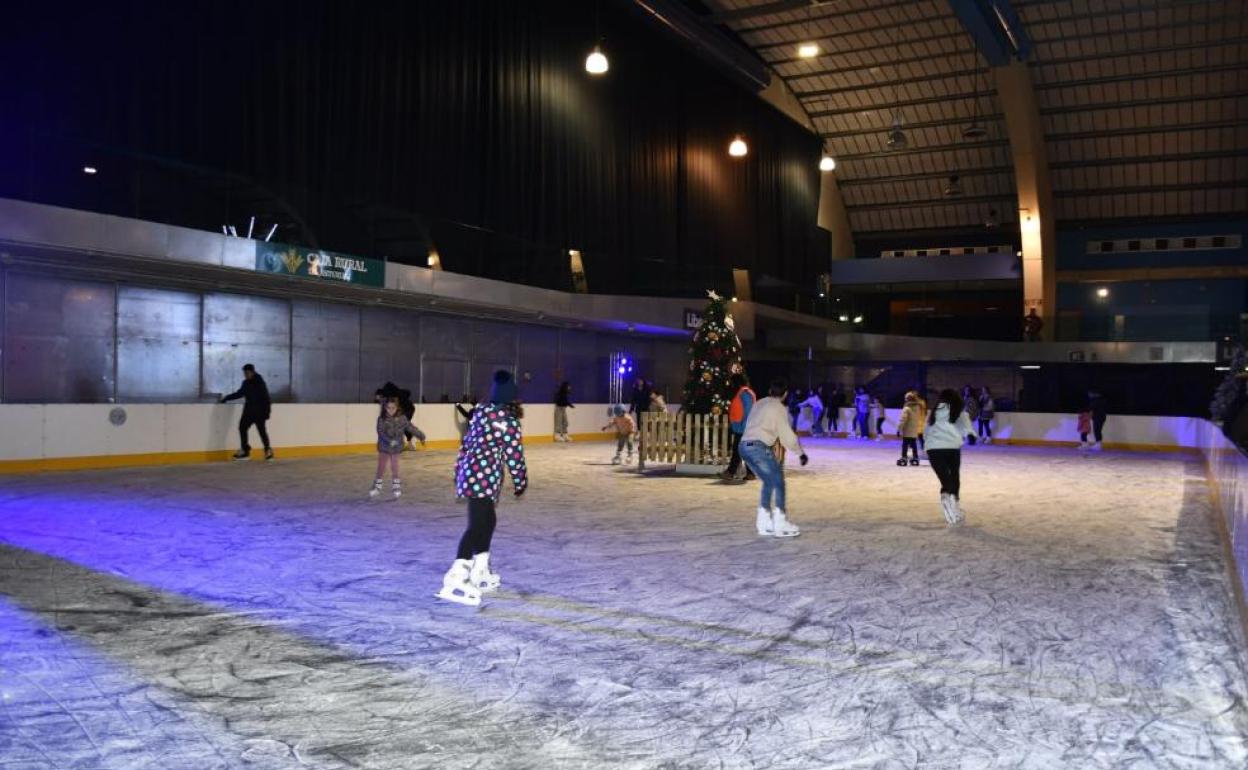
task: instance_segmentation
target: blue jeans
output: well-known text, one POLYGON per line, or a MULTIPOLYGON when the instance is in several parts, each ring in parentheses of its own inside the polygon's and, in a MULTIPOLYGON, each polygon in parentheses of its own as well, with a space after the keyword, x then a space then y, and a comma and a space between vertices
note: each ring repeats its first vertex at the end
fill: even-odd
POLYGON ((783 470, 771 447, 759 441, 741 441, 739 452, 747 466, 760 480, 762 484, 760 506, 771 509, 774 494, 774 506, 785 511, 785 484, 783 470))

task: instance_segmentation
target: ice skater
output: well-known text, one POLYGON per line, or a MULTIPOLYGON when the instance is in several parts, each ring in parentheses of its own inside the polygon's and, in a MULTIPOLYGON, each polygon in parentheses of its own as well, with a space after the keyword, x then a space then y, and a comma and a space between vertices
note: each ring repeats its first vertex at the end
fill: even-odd
POLYGON ((938 403, 929 416, 926 434, 928 460, 941 483, 941 501, 942 511, 947 524, 952 527, 964 523, 964 514, 960 507, 960 476, 961 448, 965 439, 975 433, 969 417, 964 410, 964 404, 960 395, 950 388, 940 391, 938 403))
MULTIPOLYGON (((741 465, 740 444, 748 416, 758 398, 750 386, 748 378, 743 372, 733 374, 730 381, 736 392, 730 404, 729 412, 730 432, 729 437, 731 449, 729 465, 720 475, 725 481, 734 482, 741 465)), ((744 481, 749 481, 755 478, 747 467, 744 481)))
POLYGON ((636 427, 632 417, 626 413, 623 405, 617 405, 612 408, 612 419, 600 430, 604 431, 614 428, 617 441, 617 449, 612 461, 613 466, 621 464, 623 452, 627 449, 627 463, 631 464, 633 460, 633 435, 636 431, 636 427))
POLYGON ((1087 450, 1089 446, 1088 441, 1089 434, 1092 430, 1092 414, 1090 410, 1085 409, 1077 414, 1077 430, 1080 435, 1080 441, 1078 449, 1082 451, 1087 450))
POLYGON ((883 441, 883 426, 886 419, 886 411, 882 400, 877 396, 872 396, 870 403, 871 414, 874 420, 874 439, 877 441, 883 441))
POLYGON ((853 402, 853 406, 855 410, 854 429, 859 439, 869 439, 869 419, 871 399, 863 386, 857 386, 853 402))
POLYGON ((897 434, 902 440, 901 455, 897 462, 897 466, 920 466, 919 458, 918 439, 921 434, 924 414, 919 402, 918 392, 910 391, 905 394, 905 400, 899 421, 897 434), (912 454, 907 464, 907 451, 912 454))
POLYGON ((376 427, 378 438, 377 446, 378 456, 374 483, 369 492, 369 498, 375 498, 381 495, 386 467, 389 464, 391 479, 391 494, 396 499, 401 496, 401 480, 399 474, 399 458, 405 447, 406 438, 409 434, 419 440, 423 447, 426 443, 426 436, 421 430, 411 423, 409 418, 403 413, 399 397, 388 397, 382 401, 376 427))
POLYGON ((563 381, 559 387, 554 398, 555 407, 554 412, 554 442, 568 442, 572 441, 569 434, 568 409, 574 409, 575 405, 571 401, 571 394, 572 388, 569 382, 563 381))
POLYGON ((787 385, 784 380, 774 380, 770 385, 768 397, 759 400, 750 411, 740 443, 740 453, 748 469, 761 479, 762 487, 756 522, 758 535, 781 537, 794 537, 800 534, 800 529, 787 518, 785 481, 783 468, 772 447, 778 442, 790 451, 798 453, 801 466, 806 466, 808 458, 788 420, 786 403, 787 385))
POLYGON ((980 441, 985 444, 991 444, 993 440, 992 427, 992 422, 995 416, 995 402, 988 387, 983 386, 978 397, 978 433, 980 441))
POLYGON ((256 428, 263 444, 266 461, 272 461, 274 457, 266 427, 267 422, 271 415, 271 398, 264 379, 255 369, 254 364, 248 363, 242 367, 244 379, 240 387, 236 392, 223 396, 219 402, 223 404, 240 398, 244 399, 243 412, 239 422, 240 448, 233 456, 233 460, 244 460, 250 456, 249 429, 253 424, 256 428))
POLYGON ((456 559, 444 577, 442 586, 436 596, 445 600, 473 606, 480 605, 483 593, 496 590, 501 584, 501 577, 490 569, 490 548, 496 521, 496 507, 502 492, 505 471, 510 474, 516 498, 524 494, 528 484, 516 387, 510 371, 500 370, 495 373, 490 398, 475 409, 456 462, 456 494, 467 501, 468 525, 459 543, 456 559))

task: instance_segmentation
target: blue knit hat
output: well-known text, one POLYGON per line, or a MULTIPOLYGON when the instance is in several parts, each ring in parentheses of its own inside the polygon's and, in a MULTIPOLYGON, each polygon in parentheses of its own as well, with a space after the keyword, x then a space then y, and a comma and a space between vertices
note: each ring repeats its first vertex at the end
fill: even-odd
POLYGON ((494 404, 508 404, 518 401, 518 390, 509 371, 500 369, 494 375, 489 401, 494 404))

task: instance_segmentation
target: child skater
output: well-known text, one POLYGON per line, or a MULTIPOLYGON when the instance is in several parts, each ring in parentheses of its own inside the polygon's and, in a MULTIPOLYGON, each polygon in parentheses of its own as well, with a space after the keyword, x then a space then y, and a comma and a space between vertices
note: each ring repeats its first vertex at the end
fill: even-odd
POLYGON ((403 413, 399 397, 383 397, 376 427, 378 438, 377 446, 378 456, 375 479, 369 494, 369 498, 375 498, 381 494, 386 465, 389 464, 391 476, 391 490, 394 498, 401 497, 401 482, 398 469, 400 454, 403 452, 407 435, 414 435, 423 446, 426 442, 426 436, 422 431, 411 423, 407 416, 403 413))
POLYGON ((917 392, 912 391, 905 393, 905 402, 899 421, 897 434, 902 438, 901 456, 897 462, 897 466, 907 466, 907 449, 912 453, 908 463, 911 466, 919 466, 918 445, 918 439, 921 434, 924 415, 919 403, 919 397, 917 392))
POLYGON ((1080 435, 1079 451, 1087 450, 1089 446, 1088 440, 1088 436, 1092 429, 1092 413, 1088 408, 1077 414, 1077 430, 1080 435))
POLYGON ((614 428, 616 433, 617 445, 617 450, 612 460, 612 465, 618 465, 622 463, 621 455, 627 447, 627 463, 631 464, 633 460, 633 435, 636 431, 636 427, 632 417, 625 412, 625 408, 621 405, 615 405, 613 409, 613 416, 607 425, 602 427, 602 431, 614 428))
POLYGON ((926 435, 928 461, 941 482, 941 504, 945 520, 950 527, 960 525, 965 518, 959 504, 961 447, 965 439, 974 434, 974 427, 965 411, 961 396, 951 388, 940 391, 938 403, 929 416, 926 435))
POLYGON ((798 452, 801 466, 807 465, 808 458, 789 422, 786 404, 787 386, 784 380, 774 380, 770 385, 768 397, 760 400, 750 410, 740 444, 740 454, 747 466, 762 482, 761 498, 757 514, 756 527, 759 535, 781 537, 794 537, 800 534, 799 528, 787 519, 783 468, 772 449, 777 441, 791 451, 798 452))
POLYGON ((467 500, 468 526, 460 541, 456 559, 446 574, 437 598, 473 606, 480 605, 482 593, 496 590, 501 583, 500 575, 490 571, 490 546, 496 523, 496 505, 502 492, 504 469, 511 475, 516 498, 527 490, 527 473, 522 441, 516 385, 507 369, 495 372, 490 398, 475 409, 456 464, 456 494, 467 500))

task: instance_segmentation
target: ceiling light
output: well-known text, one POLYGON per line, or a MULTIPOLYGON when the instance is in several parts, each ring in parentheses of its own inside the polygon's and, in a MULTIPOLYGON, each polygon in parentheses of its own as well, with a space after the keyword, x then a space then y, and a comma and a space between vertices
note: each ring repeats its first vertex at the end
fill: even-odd
POLYGON ((849 319, 848 315, 842 314, 837 318, 841 322, 847 322, 850 320, 849 319))
POLYGON ((960 181, 959 175, 951 175, 943 189, 943 193, 945 197, 959 197, 963 194, 963 190, 960 181))
POLYGON ((1109 292, 1108 288, 1104 287, 1099 287, 1096 291, 1096 297, 1103 299, 1109 297, 1109 292))
POLYGON ((95 175, 97 172, 97 168, 90 166, 84 166, 82 169, 83 173, 89 175, 95 175))
POLYGON ((858 315, 853 318, 853 323, 857 324, 861 324, 864 320, 863 316, 859 315, 858 315))
POLYGON ((748 151, 748 147, 745 141, 741 135, 736 135, 730 144, 728 151, 731 157, 743 157, 747 155, 748 151))
POLYGON ((819 55, 820 49, 816 43, 810 42, 806 42, 799 45, 797 51, 799 57, 805 59, 813 58, 819 55))
POLYGON ((596 45, 593 50, 587 57, 585 63, 585 69, 589 74, 600 75, 607 73, 609 68, 608 58, 602 52, 599 46, 596 45))
POLYGON ((1019 369, 1026 370, 1039 370, 1041 367, 1038 365, 1020 365, 1019 369))
POLYGON ((892 127, 887 136, 887 140, 886 144, 889 149, 903 149, 907 147, 908 143, 908 139, 902 128, 900 116, 894 118, 892 127))
POLYGON ((828 155, 824 154, 821 159, 819 165, 820 172, 830 172, 835 170, 836 164, 835 159, 828 155))

